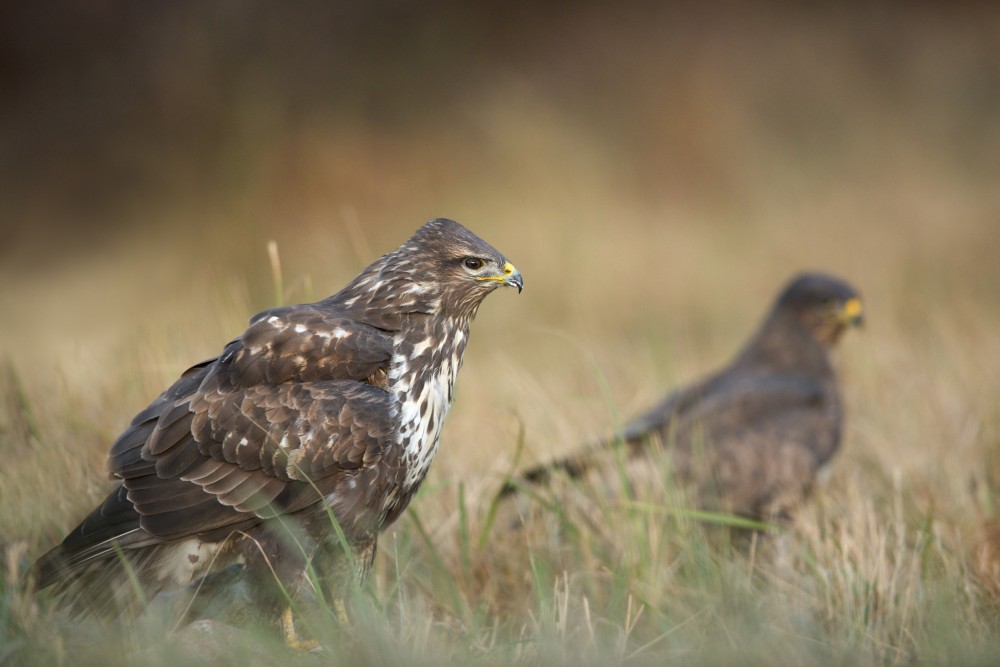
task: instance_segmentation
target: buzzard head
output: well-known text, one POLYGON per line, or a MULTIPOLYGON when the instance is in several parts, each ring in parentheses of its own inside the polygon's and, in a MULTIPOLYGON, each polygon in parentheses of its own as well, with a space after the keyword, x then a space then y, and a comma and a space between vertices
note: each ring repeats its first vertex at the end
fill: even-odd
POLYGON ((439 298, 442 312, 453 316, 472 317, 485 296, 500 286, 516 287, 520 293, 523 287, 523 280, 519 271, 499 251, 458 223, 447 219, 435 219, 425 224, 398 250, 401 254, 397 261, 405 267, 413 290, 439 298))
POLYGON ((410 312, 454 318, 467 322, 472 319, 485 296, 500 286, 516 287, 520 291, 524 285, 521 274, 500 252, 457 222, 446 219, 435 219, 425 224, 409 239, 398 248, 375 261, 346 287, 328 300, 332 304, 340 306, 361 320, 388 330, 398 330, 400 318, 410 312))
POLYGON ((863 308, 859 292, 848 283, 831 275, 820 273, 803 273, 793 279, 779 296, 775 308, 775 313, 791 319, 804 328, 812 338, 826 345, 833 345, 848 327, 861 325, 863 321, 863 308))

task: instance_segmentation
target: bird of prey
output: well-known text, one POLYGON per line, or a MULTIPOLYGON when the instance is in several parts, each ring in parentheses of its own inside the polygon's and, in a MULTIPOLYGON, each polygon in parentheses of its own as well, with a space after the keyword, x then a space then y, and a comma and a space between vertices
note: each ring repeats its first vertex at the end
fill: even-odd
POLYGON ((670 455, 676 477, 694 484, 697 503, 757 519, 783 518, 809 493, 817 473, 838 449, 842 428, 842 409, 837 380, 829 353, 846 329, 862 322, 862 303, 857 290, 839 278, 819 273, 798 274, 784 287, 762 325, 736 357, 721 370, 674 392, 626 426, 614 441, 592 446, 567 458, 528 470, 500 492, 508 495, 526 484, 544 483, 556 470, 578 479, 594 469, 610 449, 625 443, 630 464, 661 448, 670 455))
POLYGON ((35 571, 39 588, 52 586, 75 613, 113 616, 138 609, 161 590, 182 586, 240 562, 261 612, 280 622, 289 643, 297 642, 286 598, 307 584, 307 569, 326 577, 365 576, 373 561, 378 533, 400 516, 419 487, 437 451, 443 422, 453 400, 453 386, 468 342, 470 325, 484 297, 500 286, 523 287, 522 276, 500 252, 456 222, 440 218, 427 223, 397 249, 376 260, 338 293, 318 302, 271 309, 254 316, 243 334, 226 345, 219 356, 193 366, 135 417, 110 449, 109 469, 118 486, 60 544, 37 560, 35 571))

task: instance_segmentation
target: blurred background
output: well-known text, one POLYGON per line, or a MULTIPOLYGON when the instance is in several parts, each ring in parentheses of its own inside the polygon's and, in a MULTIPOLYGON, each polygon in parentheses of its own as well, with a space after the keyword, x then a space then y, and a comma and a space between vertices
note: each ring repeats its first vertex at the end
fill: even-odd
POLYGON ((986 461, 996 444, 1000 376, 1000 9, 987 3, 840 3, 448 2, 80 1, 2 4, 0 15, 0 333, 7 439, 73 449, 75 463, 49 463, 74 498, 44 522, 5 516, 7 534, 45 533, 51 541, 106 489, 98 476, 108 444, 135 412, 186 366, 216 353, 256 310, 324 297, 433 216, 455 217, 501 249, 525 274, 525 294, 499 293, 481 309, 434 480, 462 479, 488 490, 511 464, 518 428, 526 431, 524 463, 550 457, 609 430, 674 386, 725 362, 752 330, 785 280, 800 269, 827 269, 855 282, 867 299, 869 330, 845 342, 842 363, 851 422, 843 471, 873 466, 911 476, 917 490, 968 498, 970 478, 991 476, 986 461), (281 282, 277 285, 266 247, 274 240, 281 258, 281 282))

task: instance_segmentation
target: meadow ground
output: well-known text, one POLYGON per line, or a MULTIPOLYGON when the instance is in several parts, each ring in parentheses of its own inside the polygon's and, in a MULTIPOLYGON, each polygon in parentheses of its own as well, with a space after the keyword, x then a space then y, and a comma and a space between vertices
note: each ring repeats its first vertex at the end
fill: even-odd
MULTIPOLYGON (((221 156, 214 187, 117 211, 127 222, 92 237, 66 221, 66 238, 26 234, 0 258, 0 566, 0 663, 43 665, 217 663, 218 658, 185 654, 200 641, 166 634, 162 617, 100 627, 74 623, 24 591, 26 565, 65 534, 110 488, 102 471, 107 447, 131 416, 184 368, 216 353, 258 309, 325 297, 432 216, 454 216, 502 250, 525 275, 525 293, 492 295, 477 319, 438 458, 410 511, 384 534, 374 576, 355 602, 354 632, 344 635, 330 617, 313 628, 339 660, 367 664, 995 664, 1000 651, 1000 152, 998 21, 942 17, 925 8, 893 23, 860 25, 844 15, 699 23, 699 41, 632 18, 618 27, 584 12, 556 45, 549 44, 467 91, 448 122, 427 119, 393 132, 356 119, 316 118, 221 156), (827 481, 790 525, 750 540, 691 512, 665 469, 624 496, 606 497, 564 483, 526 503, 494 506, 493 497, 512 469, 555 457, 606 433, 672 388, 724 363, 754 328, 783 282, 802 268, 830 270, 857 285, 866 300, 866 327, 846 337, 836 356, 848 415, 843 443, 827 481), (281 255, 281 281, 275 280, 266 248, 273 238, 281 255)), ((231 663, 318 662, 324 655, 291 656, 261 637, 226 639, 231 663)))

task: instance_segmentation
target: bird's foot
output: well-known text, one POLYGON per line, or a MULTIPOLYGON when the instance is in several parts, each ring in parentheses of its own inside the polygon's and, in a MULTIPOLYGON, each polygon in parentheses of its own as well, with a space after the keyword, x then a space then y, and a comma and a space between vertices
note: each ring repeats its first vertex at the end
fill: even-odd
POLYGON ((343 628, 349 632, 353 630, 346 608, 343 598, 338 598, 334 600, 334 608, 336 617, 343 628))
POLYGON ((281 617, 281 622, 282 636, 285 644, 294 650, 305 652, 320 648, 320 643, 313 639, 306 640, 300 639, 295 629, 294 620, 291 607, 286 607, 281 617))

